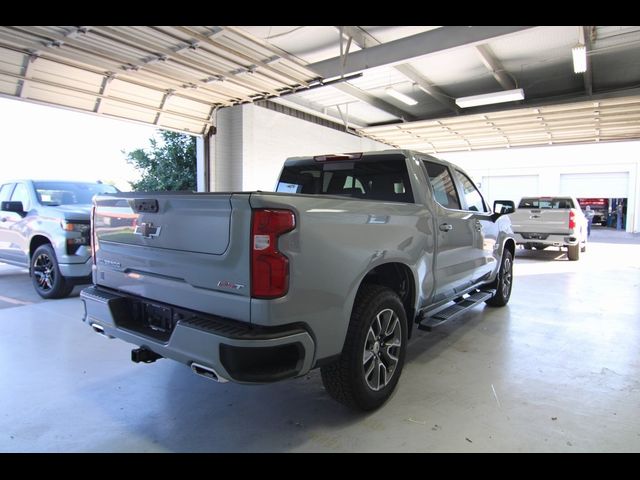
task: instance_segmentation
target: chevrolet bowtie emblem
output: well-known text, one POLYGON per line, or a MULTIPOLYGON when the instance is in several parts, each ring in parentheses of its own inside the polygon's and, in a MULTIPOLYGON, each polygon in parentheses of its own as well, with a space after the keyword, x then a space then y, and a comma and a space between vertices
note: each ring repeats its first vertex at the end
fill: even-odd
POLYGON ((134 234, 139 235, 145 238, 149 238, 156 237, 160 234, 161 227, 157 227, 150 223, 145 222, 135 227, 134 234))

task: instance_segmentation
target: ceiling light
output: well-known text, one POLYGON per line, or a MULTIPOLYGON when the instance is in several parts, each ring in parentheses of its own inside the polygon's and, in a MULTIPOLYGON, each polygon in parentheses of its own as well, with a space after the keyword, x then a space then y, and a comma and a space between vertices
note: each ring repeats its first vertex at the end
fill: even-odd
POLYGON ((582 73, 586 72, 587 68, 586 48, 583 44, 572 48, 573 64, 575 74, 576 73, 582 73))
POLYGON ((397 91, 391 87, 386 87, 385 92, 389 95, 402 102, 408 105, 416 105, 418 102, 414 99, 402 93, 397 91))
POLYGON ((514 90, 502 91, 486 94, 471 96, 457 98, 455 102, 460 108, 466 108, 475 106, 499 103, 521 100, 524 100, 524 93, 523 89, 512 89, 514 90))

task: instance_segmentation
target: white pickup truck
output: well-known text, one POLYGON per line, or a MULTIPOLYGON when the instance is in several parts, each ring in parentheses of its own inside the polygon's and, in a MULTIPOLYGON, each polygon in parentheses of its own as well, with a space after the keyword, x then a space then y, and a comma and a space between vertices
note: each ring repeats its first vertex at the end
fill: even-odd
POLYGON ((586 247, 588 235, 587 220, 575 197, 567 196, 554 196, 552 197, 523 197, 520 202, 516 211, 510 217, 515 238, 518 245, 523 245, 525 249, 537 249, 541 250, 551 246, 566 248, 568 259, 572 261, 579 260, 580 253, 586 251, 586 247))

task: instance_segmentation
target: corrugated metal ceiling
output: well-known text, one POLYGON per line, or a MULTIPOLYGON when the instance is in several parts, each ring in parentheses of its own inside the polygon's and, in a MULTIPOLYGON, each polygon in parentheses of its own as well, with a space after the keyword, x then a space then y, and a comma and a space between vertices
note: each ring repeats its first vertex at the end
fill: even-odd
POLYGON ((635 99, 640 92, 640 27, 584 27, 568 26, 506 27, 366 26, 362 27, 312 26, 0 26, 0 95, 141 122, 200 135, 210 128, 215 109, 265 99, 277 101, 286 95, 286 105, 329 118, 348 127, 363 127, 356 132, 390 144, 434 152, 510 146, 639 138, 635 99), (526 99, 496 112, 495 106, 460 109, 453 103, 456 97, 492 92, 512 88, 524 88, 526 99), (349 68, 364 48, 368 53, 377 48, 373 64, 386 55, 390 59, 358 70, 360 77, 341 81, 339 72, 349 68), (573 74, 570 48, 585 41, 589 46, 590 70, 585 74, 573 74), (416 99, 417 105, 409 106, 387 95, 389 86, 416 99), (319 65, 337 59, 331 75, 321 78, 319 65), (556 120, 557 110, 564 110, 562 121, 556 120), (339 80, 333 86, 322 86, 332 79, 339 80))
POLYGON ((0 94, 154 124, 160 127, 201 134, 211 125, 211 115, 214 108, 249 102, 307 87, 317 83, 318 77, 297 60, 283 57, 234 28, 196 26, 192 27, 110 26, 77 27, 3 26, 0 30, 0 94))
POLYGON ((624 140, 640 138, 640 96, 628 97, 503 111, 437 120, 421 121, 360 129, 360 133, 370 138, 392 144, 397 147, 432 153, 527 146, 624 140))

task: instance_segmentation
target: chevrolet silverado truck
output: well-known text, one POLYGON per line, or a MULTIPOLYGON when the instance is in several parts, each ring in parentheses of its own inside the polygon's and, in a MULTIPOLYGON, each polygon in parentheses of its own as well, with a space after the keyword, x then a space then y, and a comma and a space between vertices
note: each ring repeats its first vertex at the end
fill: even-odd
POLYGON ((290 158, 285 162, 275 192, 193 193, 131 193, 96 196, 92 220, 94 285, 80 292, 85 306, 84 321, 100 334, 122 339, 139 347, 132 351, 133 362, 152 362, 164 356, 190 366, 195 373, 220 382, 267 383, 304 375, 312 369, 320 368, 324 387, 333 398, 355 409, 370 410, 379 407, 394 391, 403 367, 408 339, 414 327, 428 330, 482 302, 503 307, 510 300, 515 245, 508 216, 515 209, 513 202, 495 202, 493 213, 470 178, 456 166, 421 153, 399 150, 389 151, 290 158))
POLYGON ((579 261, 581 251, 585 253, 588 236, 588 225, 587 220, 576 198, 569 196, 554 196, 552 197, 523 197, 520 202, 515 213, 509 215, 517 244, 529 250, 533 248, 541 250, 552 246, 567 250, 567 256, 570 261, 579 261))
POLYGON ((28 268, 36 292, 43 298, 62 298, 70 294, 75 285, 91 283, 91 250, 89 233, 92 198, 94 194, 118 192, 116 188, 106 184, 82 182, 21 180, 6 183, 0 186, 0 261, 11 265, 28 268))

